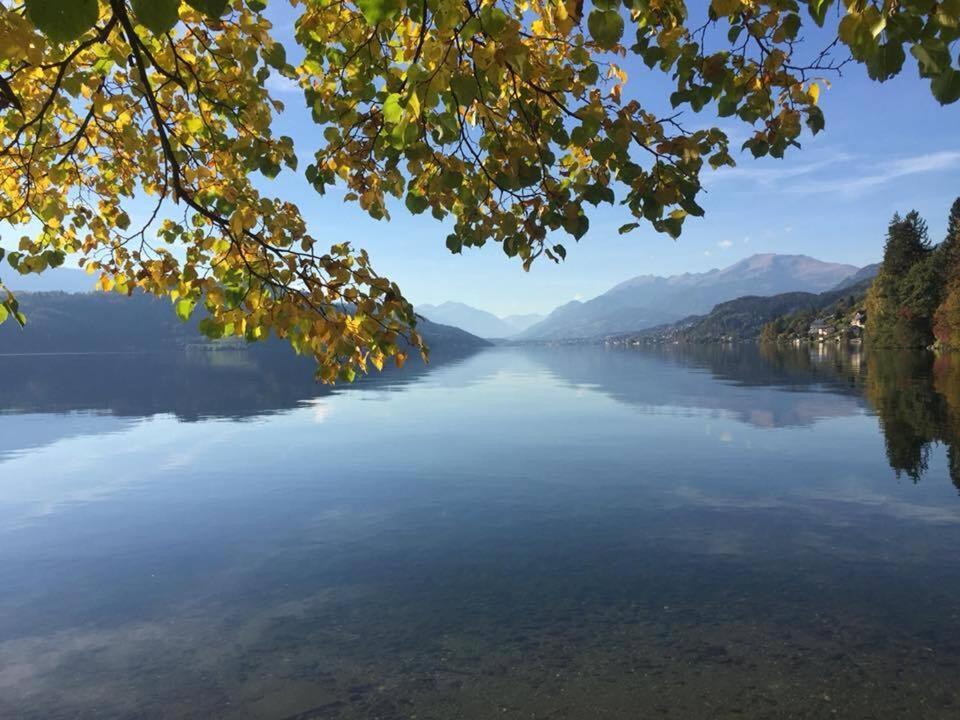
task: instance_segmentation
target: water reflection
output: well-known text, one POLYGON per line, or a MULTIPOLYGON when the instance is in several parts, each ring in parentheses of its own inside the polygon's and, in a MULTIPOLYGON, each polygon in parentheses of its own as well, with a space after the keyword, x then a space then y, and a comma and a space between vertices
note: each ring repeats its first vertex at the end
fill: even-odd
POLYGON ((519 354, 565 384, 602 393, 621 403, 659 414, 669 409, 726 413, 751 426, 777 428, 810 426, 824 419, 856 416, 866 411, 876 413, 885 441, 887 458, 896 475, 918 481, 928 472, 930 452, 940 445, 946 447, 950 477, 960 489, 960 356, 908 351, 863 353, 859 348, 691 345, 633 349, 585 347, 500 349, 484 351, 492 360, 477 359, 472 353, 435 355, 430 368, 419 361, 360 379, 355 385, 332 388, 315 383, 310 362, 281 351, 245 352, 0 357, 0 369, 18 382, 0 384, 0 413, 28 415, 8 427, 0 441, 0 453, 79 433, 104 432, 129 426, 130 419, 168 413, 185 422, 221 417, 239 420, 310 405, 319 419, 325 413, 323 398, 338 392, 397 391, 424 378, 431 370, 452 369, 470 360, 463 372, 433 373, 434 380, 447 383, 474 382, 502 370, 502 357, 519 354), (42 419, 47 413, 60 415, 56 422, 42 419))
POLYGON ((773 353, 745 347, 636 350, 499 348, 333 393, 262 359, 33 359, 18 366, 20 386, 1 388, 0 447, 0 718, 89 718, 514 718, 657 717, 694 718, 955 718, 960 701, 960 558, 960 504, 948 482, 892 483, 880 428, 913 438, 890 456, 903 466, 925 458, 926 478, 946 474, 946 460, 930 443, 947 442, 953 368, 929 358, 901 361, 798 350, 773 353), (918 387, 908 390, 897 374, 908 373, 918 387))
POLYGON ((754 345, 691 345, 632 349, 573 346, 559 351, 554 348, 528 348, 525 352, 571 386, 589 387, 625 404, 658 412, 670 408, 729 413, 746 423, 759 427, 806 427, 824 418, 853 416, 862 412, 864 407, 858 355, 843 353, 821 356, 801 348, 759 348, 754 345))
POLYGON ((470 356, 470 352, 435 353, 429 366, 414 357, 401 370, 389 364, 383 372, 360 377, 353 385, 328 386, 315 382, 312 361, 278 348, 255 348, 244 351, 98 354, 0 356, 0 376, 17 380, 0 384, 0 413, 60 413, 74 411, 100 411, 123 417, 143 417, 167 412, 186 422, 218 417, 242 419, 294 408, 303 402, 344 390, 395 390, 417 381, 433 369, 455 364, 470 356))
POLYGON ((877 414, 885 442, 888 461, 897 477, 905 476, 917 482, 928 472, 930 453, 940 444, 946 449, 950 478, 960 490, 960 355, 911 351, 862 352, 860 348, 813 347, 689 345, 633 349, 613 348, 603 350, 602 372, 596 373, 598 349, 575 347, 560 353, 553 349, 529 349, 529 353, 567 383, 599 390, 620 402, 657 411, 674 406, 726 412, 756 427, 808 426, 825 419, 858 415, 865 410, 877 414), (697 373, 666 373, 664 364, 704 371, 697 373))
POLYGON ((960 357, 950 354, 934 358, 931 354, 915 352, 887 352, 868 355, 865 393, 878 417, 885 441, 887 458, 898 477, 904 475, 917 482, 928 473, 931 450, 938 444, 946 447, 950 478, 960 491, 960 357))

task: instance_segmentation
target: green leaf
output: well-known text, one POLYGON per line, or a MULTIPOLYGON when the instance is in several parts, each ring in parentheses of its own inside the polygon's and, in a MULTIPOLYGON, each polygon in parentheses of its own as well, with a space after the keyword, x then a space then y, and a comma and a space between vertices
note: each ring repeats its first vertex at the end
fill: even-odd
POLYGON ((580 70, 579 79, 587 85, 595 85, 599 79, 599 66, 595 63, 591 63, 581 71, 580 70))
POLYGON ((228 4, 228 0, 186 0, 187 4, 210 18, 217 19, 221 17, 226 11, 228 4))
POLYGON ((585 215, 581 214, 572 217, 565 218, 563 224, 564 229, 577 240, 583 237, 586 233, 589 227, 589 220, 585 215))
POLYGON ((9 312, 4 304, 0 304, 0 324, 4 323, 9 316, 9 312))
POLYGON ((425 211, 429 206, 429 202, 425 196, 412 193, 408 193, 405 202, 406 206, 411 213, 415 214, 419 214, 425 211))
POLYGON ((388 123, 393 124, 399 123, 403 115, 403 109, 400 104, 400 96, 396 93, 392 93, 387 96, 382 109, 384 118, 388 123))
POLYGON ((901 70, 905 59, 905 55, 902 46, 899 42, 889 42, 881 45, 876 53, 867 59, 868 74, 873 79, 883 82, 897 75, 901 70))
POLYGON ((272 46, 264 52, 264 61, 270 66, 276 69, 282 69, 286 64, 286 52, 284 46, 278 42, 274 42, 272 46))
POLYGON ((53 268, 60 267, 64 263, 66 256, 63 251, 55 250, 48 250, 43 253, 43 256, 46 261, 48 267, 53 268))
POLYGON ((639 223, 634 222, 625 224, 619 227, 618 232, 620 235, 626 234, 639 227, 639 223))
POLYGON ((190 317, 197 302, 189 298, 182 298, 175 303, 175 311, 178 318, 182 321, 187 321, 190 317))
POLYGON ((595 142, 590 146, 590 153, 593 158, 600 162, 604 162, 613 155, 615 148, 614 143, 610 140, 605 138, 595 142))
POLYGON ((466 75, 456 75, 450 79, 450 87, 455 96, 458 103, 463 106, 469 106, 477 96, 479 88, 474 77, 466 75))
POLYGON ((455 170, 448 170, 443 173, 441 177, 441 181, 444 187, 448 189, 456 189, 460 187, 464 180, 463 174, 455 170))
POLYGON ((934 77, 950 66, 950 56, 943 46, 930 43, 926 45, 917 44, 911 47, 911 54, 917 59, 922 77, 934 77))
POLYGON ((809 0, 808 6, 811 17, 814 19, 818 26, 823 27, 827 11, 831 4, 832 0, 809 0))
POLYGON ((98 16, 98 0, 26 0, 27 16, 34 25, 49 38, 57 42, 65 43, 82 35, 96 23, 98 16))
POLYGON ((808 110, 808 115, 806 123, 814 135, 824 129, 825 125, 825 120, 823 112, 819 107, 811 106, 808 110))
POLYGON ((492 4, 488 4, 483 6, 480 12, 480 18, 482 27, 485 33, 494 38, 503 31, 507 21, 507 14, 501 9, 492 4))
POLYGON ((721 117, 728 117, 734 115, 736 112, 738 104, 738 100, 736 96, 727 94, 720 98, 718 105, 718 115, 721 117))
POLYGON ((462 251, 462 240, 456 234, 449 234, 446 239, 446 246, 451 253, 458 254, 462 251))
POLYGON ((357 4, 369 25, 375 25, 383 20, 388 19, 396 15, 400 8, 400 4, 399 0, 357 0, 357 4))
POLYGON ((179 19, 178 9, 180 4, 180 0, 131 0, 131 5, 138 21, 156 35, 162 35, 174 27, 179 19))
POLYGON ((588 17, 588 28, 591 36, 600 48, 608 50, 614 48, 621 38, 624 30, 624 21, 618 12, 610 10, 593 10, 588 17))
POLYGON ((281 171, 281 167, 268 156, 260 157, 258 164, 259 171, 268 179, 273 179, 277 177, 281 171))
POLYGON ((668 217, 654 223, 656 229, 667 234, 673 239, 677 239, 680 237, 682 230, 682 217, 668 217))
POLYGON ((951 68, 942 73, 931 81, 931 88, 934 96, 941 105, 948 105, 960 100, 960 72, 951 68))
POLYGON ((198 329, 202 334, 211 339, 218 339, 223 337, 224 333, 224 326, 211 318, 207 317, 202 319, 198 325, 198 329))

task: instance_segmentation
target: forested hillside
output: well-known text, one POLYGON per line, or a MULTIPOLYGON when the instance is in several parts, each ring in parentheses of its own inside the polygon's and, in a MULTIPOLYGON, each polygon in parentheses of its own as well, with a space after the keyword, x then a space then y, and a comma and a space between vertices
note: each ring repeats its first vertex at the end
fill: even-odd
POLYGON ((785 321, 782 319, 795 317, 811 318, 828 309, 864 296, 871 281, 867 279, 852 285, 818 294, 801 292, 784 293, 767 297, 747 296, 719 304, 707 315, 689 317, 677 323, 663 325, 643 332, 619 336, 610 340, 615 343, 635 343, 688 342, 692 343, 749 341, 758 339, 767 324, 785 321))
POLYGON ((950 209, 947 233, 942 243, 935 247, 931 244, 926 223, 915 210, 902 217, 896 214, 889 224, 882 265, 880 271, 867 296, 865 305, 867 316, 865 339, 871 346, 897 348, 926 347, 935 344, 945 347, 957 346, 960 336, 960 253, 957 246, 960 240, 960 197, 950 209))

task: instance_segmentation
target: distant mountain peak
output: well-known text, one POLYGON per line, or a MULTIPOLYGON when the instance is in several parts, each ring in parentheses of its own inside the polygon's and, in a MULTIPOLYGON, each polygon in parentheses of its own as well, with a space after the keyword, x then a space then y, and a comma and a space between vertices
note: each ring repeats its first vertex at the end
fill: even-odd
POLYGON ((543 321, 525 331, 520 337, 528 339, 561 339, 597 337, 610 334, 631 332, 678 320, 686 316, 708 313, 716 304, 746 295, 765 296, 788 292, 820 293, 835 287, 841 282, 858 272, 858 268, 847 264, 827 262, 802 254, 756 253, 725 267, 698 273, 685 273, 666 277, 647 274, 633 277, 618 284, 602 295, 577 305, 569 303, 559 307, 543 321))

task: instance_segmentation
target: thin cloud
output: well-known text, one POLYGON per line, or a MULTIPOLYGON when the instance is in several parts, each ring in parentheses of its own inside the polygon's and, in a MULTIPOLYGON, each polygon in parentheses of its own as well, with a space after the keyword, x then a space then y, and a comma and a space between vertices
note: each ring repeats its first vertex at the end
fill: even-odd
POLYGON ((787 188, 788 191, 801 194, 840 193, 854 195, 864 191, 905 177, 953 169, 960 166, 960 151, 940 151, 879 163, 866 169, 864 173, 854 177, 825 179, 820 181, 810 181, 787 188))
POLYGON ((733 246, 733 241, 729 240, 721 240, 716 245, 722 249, 727 249, 733 246))
POLYGON ((847 153, 839 152, 823 160, 793 165, 782 163, 776 166, 760 167, 751 164, 750 160, 744 161, 744 164, 733 168, 722 168, 707 178, 708 183, 733 180, 743 182, 753 182, 761 185, 768 186, 782 183, 786 180, 812 174, 836 164, 850 161, 856 157, 847 153))

